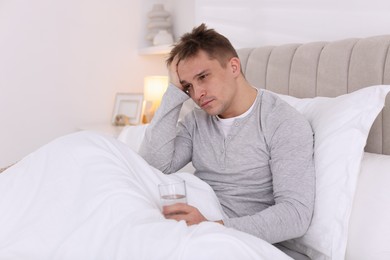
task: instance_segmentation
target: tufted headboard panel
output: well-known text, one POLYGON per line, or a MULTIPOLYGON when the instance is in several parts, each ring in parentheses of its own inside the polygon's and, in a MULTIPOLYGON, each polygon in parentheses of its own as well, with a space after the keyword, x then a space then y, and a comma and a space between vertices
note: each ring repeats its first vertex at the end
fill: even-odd
MULTIPOLYGON (((278 46, 267 46, 255 48, 247 48, 238 50, 242 65, 242 69, 248 81, 258 88, 264 88, 274 92, 302 98, 321 96, 333 97, 351 92, 369 86, 383 84, 390 84, 390 35, 378 36, 358 39, 354 38, 331 42, 316 42, 301 44, 286 44, 278 46)), ((376 119, 371 129, 366 148, 367 152, 383 154, 390 154, 390 94, 386 100, 386 106, 376 119)))

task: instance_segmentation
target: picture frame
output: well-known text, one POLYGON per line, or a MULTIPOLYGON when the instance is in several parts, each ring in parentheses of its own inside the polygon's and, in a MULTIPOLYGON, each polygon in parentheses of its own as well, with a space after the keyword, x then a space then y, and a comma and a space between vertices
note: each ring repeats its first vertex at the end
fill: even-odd
POLYGON ((112 125, 136 125, 140 124, 143 107, 143 94, 137 93, 117 93, 115 99, 115 103, 112 118, 112 125), (125 119, 124 122, 120 119, 125 119), (121 122, 119 123, 119 119, 121 122))

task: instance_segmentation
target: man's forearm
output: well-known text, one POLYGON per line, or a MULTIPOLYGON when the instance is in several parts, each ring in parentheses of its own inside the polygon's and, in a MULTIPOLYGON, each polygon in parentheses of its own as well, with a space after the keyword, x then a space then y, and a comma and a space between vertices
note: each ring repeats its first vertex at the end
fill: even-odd
POLYGON ((157 111, 152 121, 146 130, 144 139, 141 145, 139 153, 148 163, 166 173, 168 173, 172 171, 171 163, 173 159, 175 150, 176 128, 178 119, 183 102, 189 98, 181 91, 171 84, 164 96, 160 107, 157 111))

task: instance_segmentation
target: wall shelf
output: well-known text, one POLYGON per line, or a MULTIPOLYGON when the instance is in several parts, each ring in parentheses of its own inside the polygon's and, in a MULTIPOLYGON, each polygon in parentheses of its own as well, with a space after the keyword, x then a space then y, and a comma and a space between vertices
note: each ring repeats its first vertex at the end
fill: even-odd
POLYGON ((155 46, 147 47, 139 49, 138 53, 141 55, 158 55, 167 54, 171 51, 172 45, 161 45, 159 46, 155 46))

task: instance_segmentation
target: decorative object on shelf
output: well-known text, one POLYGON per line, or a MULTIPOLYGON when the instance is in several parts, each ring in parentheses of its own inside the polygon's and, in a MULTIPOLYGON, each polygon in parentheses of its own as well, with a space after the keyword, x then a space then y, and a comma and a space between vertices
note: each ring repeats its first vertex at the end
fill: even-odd
POLYGON ((130 118, 128 116, 120 114, 118 114, 117 116, 116 114, 114 125, 117 126, 123 126, 130 125, 130 118))
POLYGON ((143 94, 127 93, 118 93, 116 96, 115 104, 112 119, 112 124, 117 126, 130 125, 135 125, 140 124, 143 105, 143 94))
POLYGON ((148 30, 146 37, 146 39, 150 41, 154 45, 170 44, 173 43, 172 29, 172 25, 170 17, 170 13, 164 9, 164 4, 154 4, 152 10, 148 13, 149 21, 147 26, 148 30), (155 39, 155 38, 159 33, 160 35, 155 39))
POLYGON ((169 81, 168 76, 149 76, 144 78, 144 109, 142 123, 149 123, 153 117, 155 112, 159 106, 161 102, 162 97, 166 90, 168 86, 169 81))
POLYGON ((153 41, 153 45, 157 46, 160 45, 168 45, 173 43, 173 37, 171 33, 170 33, 166 30, 159 30, 157 34, 154 36, 153 41))

